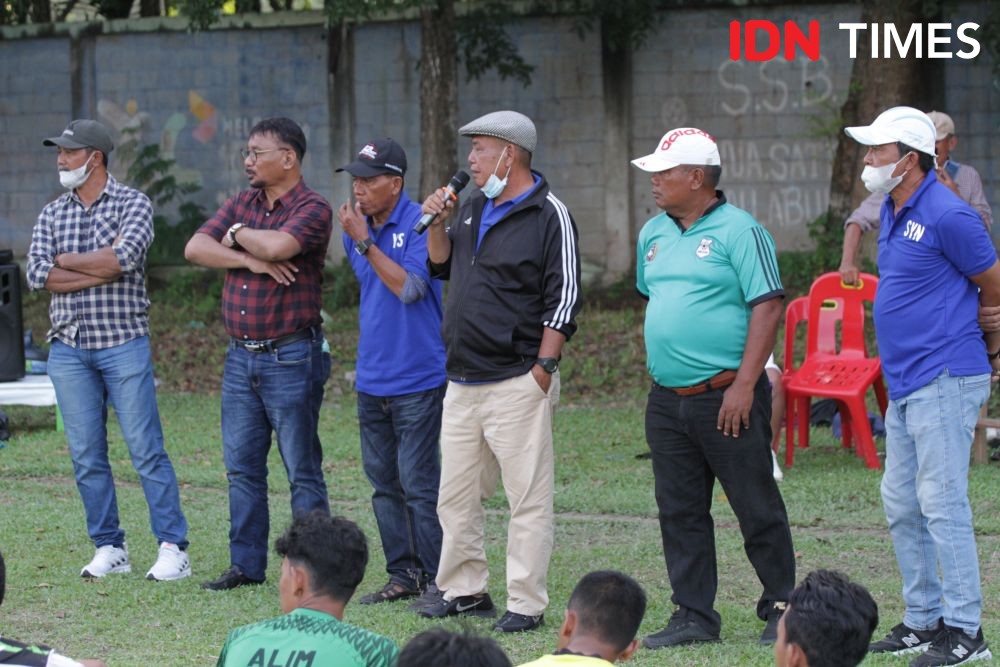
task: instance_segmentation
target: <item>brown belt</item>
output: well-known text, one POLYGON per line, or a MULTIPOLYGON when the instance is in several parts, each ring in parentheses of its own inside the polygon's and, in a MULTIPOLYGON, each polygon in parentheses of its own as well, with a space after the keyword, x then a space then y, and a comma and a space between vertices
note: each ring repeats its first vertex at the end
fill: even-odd
POLYGON ((726 387, 733 383, 736 378, 737 372, 734 370, 725 370, 699 384, 686 387, 661 387, 681 396, 692 396, 701 394, 708 391, 726 387))

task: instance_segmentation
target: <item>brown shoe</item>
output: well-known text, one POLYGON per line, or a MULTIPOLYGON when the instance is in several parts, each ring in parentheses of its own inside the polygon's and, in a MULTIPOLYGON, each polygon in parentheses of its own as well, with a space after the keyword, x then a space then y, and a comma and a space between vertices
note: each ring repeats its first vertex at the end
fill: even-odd
POLYGON ((422 591, 408 588, 397 582, 391 580, 379 590, 373 593, 364 596, 359 599, 358 603, 367 605, 393 601, 408 598, 419 596, 422 591))

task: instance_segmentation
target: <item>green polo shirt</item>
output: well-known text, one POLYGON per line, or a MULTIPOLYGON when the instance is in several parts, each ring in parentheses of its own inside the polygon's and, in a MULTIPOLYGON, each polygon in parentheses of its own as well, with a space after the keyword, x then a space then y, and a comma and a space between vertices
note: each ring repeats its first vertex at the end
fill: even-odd
POLYGON ((743 356, 751 309, 756 304, 783 295, 772 237, 749 213, 727 203, 721 191, 717 191, 720 200, 686 230, 664 212, 649 220, 640 232, 637 247, 637 290, 648 298, 644 330, 648 370, 657 384, 671 387, 690 386, 703 381, 726 369, 737 369, 743 356))
POLYGON ((277 665, 284 667, 395 667, 399 650, 390 639, 340 621, 331 615, 315 610, 298 608, 285 615, 236 629, 230 632, 217 662, 217 667, 271 667, 277 665))

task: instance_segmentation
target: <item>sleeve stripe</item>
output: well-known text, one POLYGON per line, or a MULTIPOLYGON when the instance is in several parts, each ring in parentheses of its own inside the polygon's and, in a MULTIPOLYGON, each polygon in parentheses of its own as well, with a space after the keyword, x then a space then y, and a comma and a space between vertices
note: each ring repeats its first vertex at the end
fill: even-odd
POLYGON ((547 196, 547 200, 553 205, 559 220, 562 239, 561 249, 563 281, 560 302, 551 320, 543 323, 548 327, 558 329, 570 323, 573 308, 578 298, 577 272, 576 268, 578 264, 571 220, 568 211, 563 203, 550 192, 547 196))
POLYGON ((759 262, 764 273, 767 284, 771 291, 778 291, 782 289, 774 253, 770 248, 765 236, 766 232, 762 228, 756 227, 752 229, 756 243, 759 262))

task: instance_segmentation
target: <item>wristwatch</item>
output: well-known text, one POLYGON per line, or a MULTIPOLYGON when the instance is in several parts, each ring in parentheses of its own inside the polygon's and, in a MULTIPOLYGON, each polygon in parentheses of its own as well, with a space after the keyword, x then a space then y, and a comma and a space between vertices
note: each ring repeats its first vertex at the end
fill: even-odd
POLYGON ((236 239, 236 233, 245 226, 244 223, 236 223, 228 229, 227 234, 230 242, 233 249, 242 249, 236 239))
POLYGON ((367 253, 374 243, 370 237, 359 241, 355 241, 354 248, 357 253, 362 256, 366 255, 367 253))
POLYGON ((547 373, 551 375, 557 371, 559 366, 559 362, 558 358, 547 357, 543 358, 537 358, 535 363, 543 369, 547 373))

